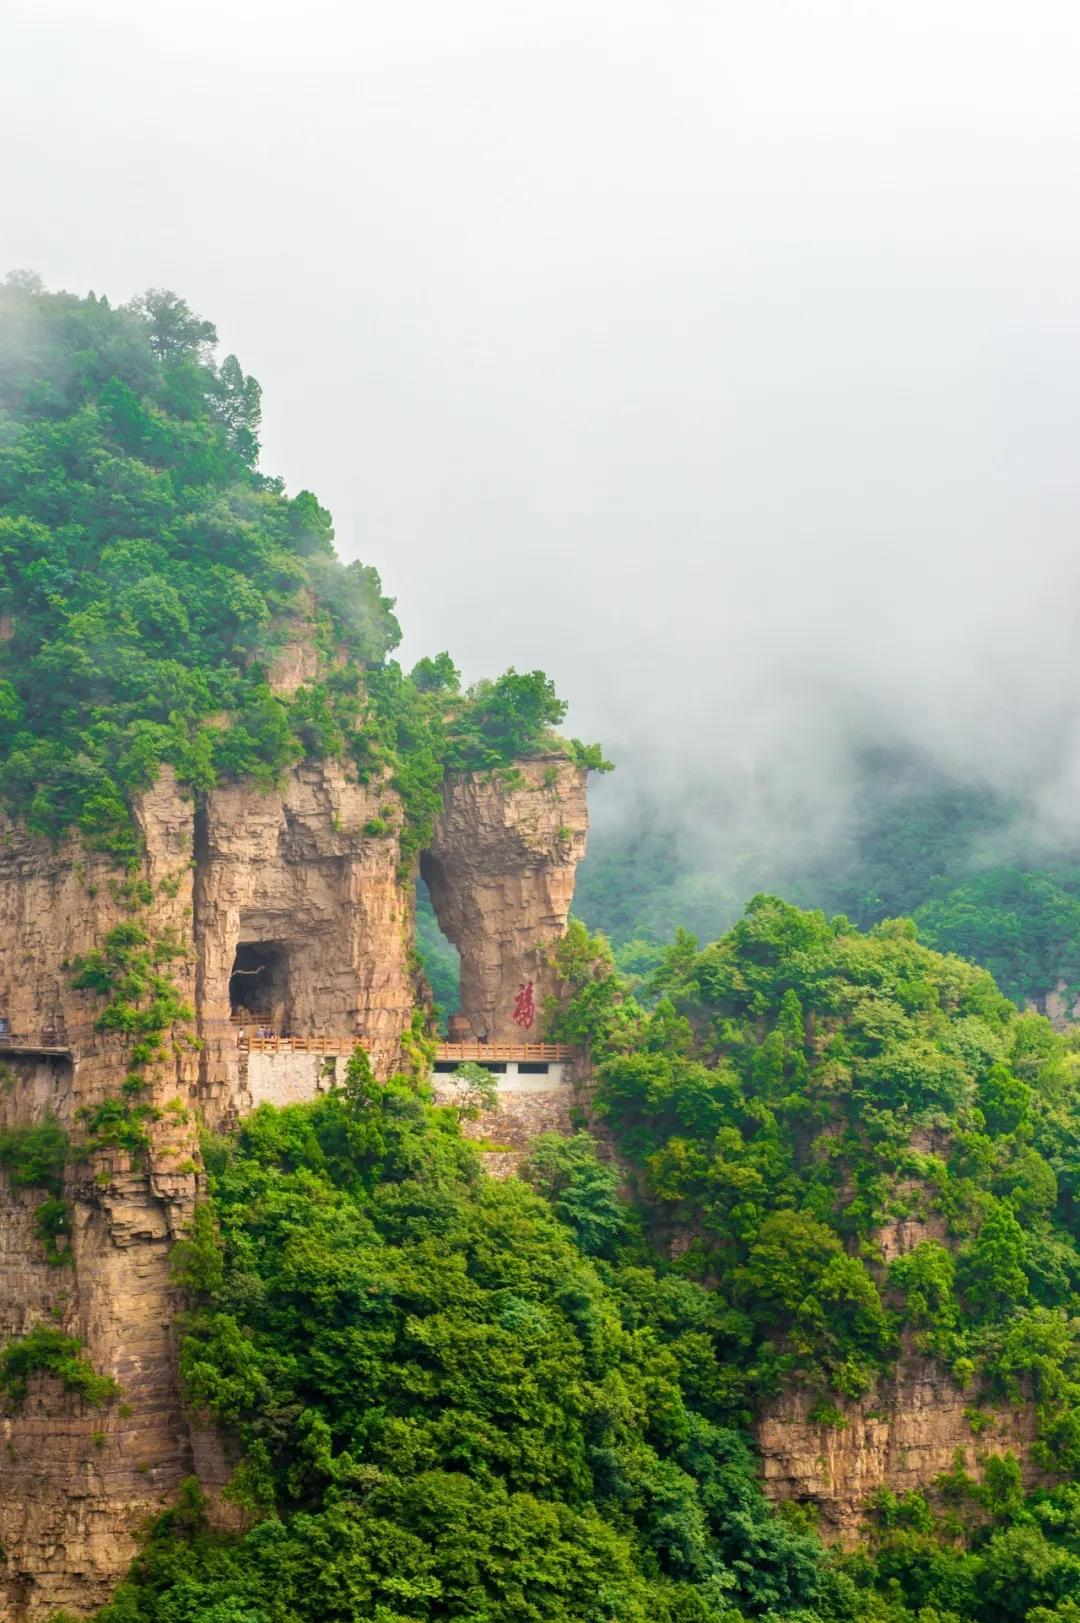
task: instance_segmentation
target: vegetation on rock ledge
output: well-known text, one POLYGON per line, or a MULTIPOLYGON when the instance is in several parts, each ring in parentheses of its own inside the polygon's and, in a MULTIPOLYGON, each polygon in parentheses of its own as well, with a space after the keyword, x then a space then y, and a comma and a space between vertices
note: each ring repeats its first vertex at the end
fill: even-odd
POLYGON ((558 1035, 591 1041, 600 1062, 603 1104, 638 1188, 629 1206, 587 1137, 539 1139, 521 1180, 490 1181, 450 1110, 434 1110, 402 1080, 380 1088, 359 1056, 341 1093, 279 1112, 265 1106, 205 1152, 213 1197, 178 1255, 178 1276, 194 1299, 181 1354, 189 1396, 244 1446, 233 1489, 254 1522, 244 1535, 211 1531, 194 1491, 157 1528, 101 1623, 412 1623, 448 1619, 727 1623, 760 1617, 814 1623, 1073 1623, 1080 1572, 1075 1181, 1080 1120, 1076 1054, 1037 1016, 1020 1016, 983 973, 921 947, 905 923, 869 935, 762 897, 732 934, 702 952, 683 937, 640 1002, 628 994, 603 946, 575 928, 559 953, 571 997, 551 1018, 558 1035), (1065 1484, 1025 1497, 1018 1463, 987 1446, 978 1480, 953 1470, 927 1496, 882 1494, 868 1506, 865 1543, 853 1553, 818 1546, 809 1509, 769 1510, 743 1433, 747 1419, 784 1381, 818 1382, 822 1411, 842 1406, 888 1370, 904 1327, 970 1388, 974 1435, 981 1401, 1039 1400, 1045 1451, 1065 1484), (941 1232, 886 1269, 874 1234, 898 1216, 941 1232))
POLYGON ((65 1391, 76 1395, 92 1405, 100 1407, 114 1399, 120 1390, 112 1377, 99 1374, 82 1355, 82 1345, 78 1340, 50 1327, 41 1327, 9 1342, 0 1353, 0 1391, 8 1412, 18 1409, 27 1394, 29 1378, 38 1373, 53 1376, 61 1381, 65 1391))
MULTIPOLYGON (((280 481, 257 471, 260 390, 232 356, 215 362, 216 331, 172 294, 156 290, 118 310, 103 299, 44 293, 34 277, 14 275, 0 293, 0 796, 32 829, 55 837, 75 825, 89 844, 128 859, 138 852, 130 802, 168 762, 194 794, 204 793, 222 777, 246 777, 267 785, 305 756, 347 758, 366 780, 389 775, 406 803, 405 860, 427 839, 444 771, 484 769, 546 749, 581 749, 553 737, 566 709, 543 672, 509 673, 462 693, 449 655, 421 661, 410 677, 389 657, 401 636, 392 607, 371 567, 336 560, 330 517, 309 491, 288 497, 280 481), (311 641, 320 657, 322 674, 290 695, 272 692, 268 677, 276 653, 297 634, 311 641)), ((585 764, 601 765, 599 753, 585 751, 585 764)))

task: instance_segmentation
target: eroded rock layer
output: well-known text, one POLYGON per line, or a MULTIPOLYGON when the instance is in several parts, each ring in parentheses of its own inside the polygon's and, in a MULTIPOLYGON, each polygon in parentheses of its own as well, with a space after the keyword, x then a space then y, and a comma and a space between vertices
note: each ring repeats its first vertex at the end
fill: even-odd
POLYGON ((532 986, 527 1003, 540 1010, 546 993, 554 989, 547 959, 551 946, 565 933, 577 866, 585 853, 588 822, 584 772, 562 756, 522 763, 511 782, 498 773, 449 780, 444 791, 444 806, 430 850, 420 861, 441 929, 460 953, 462 1008, 476 1036, 485 1041, 513 1041, 536 1031, 515 1018, 519 992, 532 986))
MULTIPOLYGON (((199 815, 195 833, 197 857, 194 893, 199 1034, 204 1043, 201 1093, 210 1122, 224 1121, 244 1106, 237 1071, 237 1024, 231 1017, 230 981, 240 946, 252 951, 253 978, 267 981, 264 1015, 275 1031, 307 1036, 354 1037, 368 1049, 378 1074, 386 1075, 399 1063, 402 1032, 408 1027, 415 999, 410 959, 413 935, 411 887, 399 875, 401 803, 388 788, 370 789, 352 781, 336 763, 310 763, 297 767, 280 790, 266 792, 241 784, 216 789, 199 815)), ((259 1015, 252 1014, 247 1031, 258 1028, 259 1015)))
POLYGON ((871 1498, 884 1487, 899 1495, 911 1491, 932 1494, 937 1479, 960 1462, 973 1477, 981 1477, 981 1462, 988 1455, 1012 1452, 1021 1464, 1025 1484, 1030 1487, 1041 1478, 1030 1457, 1035 1437, 1035 1409, 1031 1404, 1011 1408, 978 1403, 972 1393, 959 1390, 937 1363, 908 1348, 899 1359, 893 1378, 882 1381, 859 1403, 843 1403, 830 1425, 811 1420, 814 1399, 804 1390, 792 1390, 774 1405, 756 1427, 765 1489, 773 1500, 792 1499, 817 1506, 823 1536, 847 1543, 857 1540, 871 1498))
MULTIPOLYGON (((939 1363, 919 1352, 912 1332, 904 1331, 895 1367, 859 1400, 832 1399, 827 1424, 815 1413, 819 1399, 805 1388, 791 1388, 765 1410, 756 1427, 765 1492, 776 1501, 795 1500, 817 1507, 822 1536, 848 1545, 857 1540, 874 1496, 884 1487, 897 1494, 916 1492, 934 1498, 939 1478, 959 1464, 978 1480, 987 1455, 1014 1454, 1028 1488, 1045 1478, 1031 1455, 1037 1436, 1035 1406, 1030 1402, 1010 1407, 958 1386, 939 1363)), ((885 1265, 927 1240, 945 1243, 948 1229, 939 1215, 887 1222, 876 1237, 885 1265)), ((941 1140, 931 1136, 916 1141, 925 1149, 941 1148, 941 1140)))
MULTIPOLYGON (((32 1375, 26 1398, 0 1419, 5 1461, 0 1480, 0 1623, 33 1623, 61 1608, 82 1614, 104 1601, 134 1554, 136 1530, 170 1502, 181 1479, 208 1458, 206 1439, 184 1414, 177 1375, 170 1251, 190 1220, 198 1190, 197 1121, 227 1126, 255 1102, 238 1033, 267 1021, 279 1032, 363 1042, 381 1076, 397 1067, 416 999, 412 878, 401 869, 401 801, 387 784, 361 785, 336 763, 304 763, 270 792, 245 783, 218 788, 198 810, 167 770, 136 808, 145 854, 134 876, 70 838, 57 846, 5 821, 0 831, 0 1126, 18 1129, 55 1117, 73 1142, 63 1179, 70 1229, 67 1260, 50 1263, 34 1220, 45 1190, 15 1187, 0 1170, 0 1345, 44 1326, 78 1338, 89 1363, 120 1385, 118 1401, 94 1408, 46 1374, 32 1375), (141 1090, 123 1092, 132 1071, 133 1034, 97 1029, 108 993, 74 987, 76 960, 101 948, 120 924, 170 948, 164 971, 188 1011, 165 1033, 161 1054, 139 1071, 141 1090), (148 1147, 131 1152, 91 1142, 97 1107, 124 1108, 124 1100, 150 1106, 148 1147)), ((506 1013, 523 978, 543 987, 543 951, 563 930, 585 834, 584 775, 562 760, 524 764, 513 787, 462 779, 449 788, 432 860, 439 870, 439 904, 463 953, 466 1006, 478 1027, 521 1034, 506 1013)), ((325 1085, 325 1063, 305 1054, 283 1098, 325 1085)))
MULTIPOLYGON (((16 1623, 65 1607, 82 1612, 105 1598, 134 1551, 136 1528, 168 1503, 191 1460, 178 1392, 173 1325, 176 1304, 167 1260, 172 1243, 189 1218, 196 1192, 194 1122, 187 1107, 198 1082, 195 1049, 178 1041, 145 1074, 145 1100, 162 1114, 146 1126, 151 1144, 137 1167, 121 1150, 107 1148, 68 1161, 63 1191, 70 1217, 70 1261, 50 1265, 33 1220, 45 1192, 15 1188, 0 1174, 0 1343, 46 1325, 78 1338, 95 1369, 118 1380, 122 1399, 102 1410, 89 1406, 50 1376, 31 1376, 27 1398, 0 1420, 5 1459, 0 1481, 0 1541, 7 1557, 0 1571, 0 1618, 16 1623)), ((72 961, 100 946, 108 931, 132 916, 132 891, 114 865, 68 841, 58 848, 6 824, 0 854, 0 1014, 8 1022, 0 1094, 0 1126, 19 1128, 54 1116, 76 1141, 87 1134, 84 1113, 117 1096, 128 1068, 128 1041, 95 1028, 101 997, 72 988, 72 961)), ((191 949, 191 817, 188 803, 167 776, 139 808, 147 855, 142 876, 153 892, 153 928, 191 949)), ((194 991, 193 962, 185 955, 174 965, 174 980, 184 998, 194 991)))

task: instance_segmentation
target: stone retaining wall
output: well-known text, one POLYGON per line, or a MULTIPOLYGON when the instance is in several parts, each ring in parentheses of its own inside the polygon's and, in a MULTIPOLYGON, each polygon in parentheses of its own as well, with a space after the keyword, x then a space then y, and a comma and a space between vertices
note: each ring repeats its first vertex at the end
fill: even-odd
MULTIPOLYGON (((495 1108, 462 1123, 463 1134, 484 1146, 486 1169, 495 1176, 508 1176, 516 1171, 537 1136, 545 1132, 557 1132, 569 1136, 576 1130, 575 1123, 579 1113, 587 1109, 587 1091, 574 1083, 571 1065, 552 1066, 548 1076, 522 1075, 513 1072, 497 1075, 498 1097, 495 1108)), ((443 1104, 455 1104, 457 1096, 451 1076, 435 1076, 434 1083, 436 1102, 443 1104)))
POLYGON ((241 1050, 239 1060, 239 1082, 242 1114, 265 1102, 279 1107, 308 1101, 342 1083, 348 1061, 346 1056, 328 1056, 290 1051, 266 1052, 241 1050))

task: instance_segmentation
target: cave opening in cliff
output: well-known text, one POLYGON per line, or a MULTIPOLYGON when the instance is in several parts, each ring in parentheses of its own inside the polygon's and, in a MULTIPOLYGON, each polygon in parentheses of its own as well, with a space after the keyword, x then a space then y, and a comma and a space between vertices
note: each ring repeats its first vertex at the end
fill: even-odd
POLYGON ((230 1008, 234 1019, 248 1019, 256 1026, 268 1026, 280 1033, 285 1022, 285 1003, 287 984, 285 953, 280 943, 240 942, 237 947, 229 984, 230 1008))

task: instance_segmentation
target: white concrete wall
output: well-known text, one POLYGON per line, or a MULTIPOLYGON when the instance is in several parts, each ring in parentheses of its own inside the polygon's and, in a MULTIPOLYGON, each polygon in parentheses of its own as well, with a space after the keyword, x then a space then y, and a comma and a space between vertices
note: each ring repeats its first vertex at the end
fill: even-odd
MULTIPOLYGON (((278 1107, 309 1101, 343 1083, 349 1056, 327 1056, 284 1049, 276 1051, 254 1050, 239 1056, 241 1077, 238 1092, 243 1101, 242 1114, 266 1102, 278 1107), (246 1089, 243 1081, 246 1059, 246 1089), (326 1068, 332 1064, 334 1069, 331 1075, 326 1068)), ((547 1074, 521 1073, 517 1062, 507 1061, 505 1072, 492 1073, 499 1095, 531 1095, 562 1092, 570 1088, 570 1066, 557 1062, 550 1063, 547 1074)), ((443 1104, 458 1102, 457 1086, 451 1073, 437 1073, 432 1078, 436 1102, 443 1104)))
MULTIPOLYGON (((569 1084, 568 1067, 560 1062, 549 1062, 547 1074, 522 1073, 517 1062, 507 1061, 505 1072, 492 1073, 498 1093, 529 1093, 560 1089, 569 1084)), ((444 1102, 443 1095, 450 1097, 457 1091, 452 1073, 439 1072, 432 1077, 439 1102, 444 1102)))
POLYGON ((347 1056, 328 1056, 285 1050, 275 1052, 254 1051, 247 1054, 247 1091, 252 1109, 263 1103, 269 1103, 279 1107, 295 1103, 310 1101, 344 1079, 347 1056), (332 1064, 334 1068, 333 1076, 326 1069, 332 1064))

